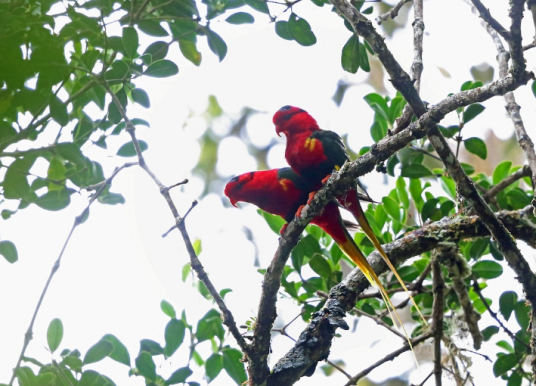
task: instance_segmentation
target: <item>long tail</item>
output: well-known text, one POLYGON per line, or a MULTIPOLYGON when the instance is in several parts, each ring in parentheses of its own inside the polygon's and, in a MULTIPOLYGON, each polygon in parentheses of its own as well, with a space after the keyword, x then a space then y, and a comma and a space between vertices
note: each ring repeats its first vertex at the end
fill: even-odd
POLYGON ((380 254, 385 262, 398 280, 402 287, 409 296, 419 315, 426 325, 428 324, 411 294, 383 249, 379 241, 376 237, 366 218, 358 199, 357 190, 349 190, 344 198, 338 198, 343 207, 350 211, 356 219, 361 227, 380 254))
POLYGON ((413 349, 410 338, 397 312, 386 291, 375 272, 345 228, 344 230, 345 236, 345 240, 335 240, 341 249, 360 269, 371 284, 373 286, 377 288, 383 299, 392 317, 394 313, 397 322, 401 326, 413 353, 413 349))

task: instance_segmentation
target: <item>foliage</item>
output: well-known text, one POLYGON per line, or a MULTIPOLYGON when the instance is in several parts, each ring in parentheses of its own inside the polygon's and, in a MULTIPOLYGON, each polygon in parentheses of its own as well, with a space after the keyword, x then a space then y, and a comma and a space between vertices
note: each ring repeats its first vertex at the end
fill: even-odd
MULTIPOLYGON (((167 54, 175 43, 184 58, 198 67, 203 61, 197 42, 205 38, 211 52, 222 62, 228 51, 227 43, 215 30, 216 20, 236 25, 273 21, 276 36, 303 46, 316 44, 315 26, 302 17, 296 3, 274 4, 259 0, 202 0, 202 5, 192 0, 150 0, 139 2, 120 0, 73 2, 17 0, 0 4, 0 115, 1 214, 4 221, 33 204, 47 211, 61 211, 70 205, 72 195, 83 190, 93 191, 105 178, 99 159, 87 156, 89 147, 107 148, 110 138, 119 136, 129 128, 124 119, 133 103, 149 109, 152 97, 135 83, 141 77, 166 78, 179 74, 177 59, 167 54), (46 173, 36 173, 33 169, 38 161, 45 165, 46 173), (143 48, 141 40, 151 42, 143 48)), ((164 329, 162 343, 142 338, 138 354, 134 358, 117 336, 106 334, 83 355, 76 349, 61 348, 65 327, 60 319, 52 319, 46 334, 49 349, 56 359, 47 363, 25 356, 15 375, 20 385, 114 385, 113 380, 89 366, 108 358, 126 367, 131 375, 141 377, 147 385, 200 384, 194 380, 196 367, 202 369, 204 378, 209 384, 224 370, 236 384, 243 384, 247 379, 241 354, 228 340, 220 311, 211 309, 195 323, 189 324, 184 310, 179 318, 171 303, 162 300, 161 310, 170 319, 164 329), (161 373, 158 364, 174 356, 188 342, 189 356, 187 362, 166 378, 161 373), (211 345, 211 354, 203 356, 198 349, 204 343, 211 345)), ((432 146, 425 137, 396 153, 377 168, 393 180, 395 187, 384 196, 379 204, 368 204, 365 215, 382 244, 389 243, 429 222, 456 215, 462 210, 455 183, 434 155, 432 146)), ((326 302, 317 292, 328 292, 343 279, 343 267, 350 262, 329 236, 315 226, 308 226, 282 275, 283 293, 300 307, 302 320, 307 322, 326 302)), ((517 324, 512 335, 495 343, 501 351, 494 361, 492 372, 514 386, 531 377, 523 366, 530 353, 528 306, 515 292, 506 289, 493 304, 507 322, 514 314, 517 324)), ((490 312, 491 300, 478 296, 488 281, 500 279, 505 269, 504 258, 495 241, 486 237, 461 241, 458 248, 470 269, 470 275, 464 278, 472 305, 479 314, 490 312)), ((391 134, 407 103, 400 93, 393 97, 371 93, 363 98, 373 112, 370 134, 376 143, 391 134)), ((475 103, 457 110, 458 124, 439 128, 443 135, 484 161, 489 154, 484 139, 474 136, 463 139, 461 133, 465 126, 478 122, 478 116, 486 113, 485 106, 475 103)), ((433 302, 431 277, 428 270, 432 254, 428 252, 399 268, 400 276, 409 283, 421 277, 421 288, 415 299, 426 317, 431 316, 433 302)), ((369 44, 355 34, 349 24, 341 19, 351 34, 341 50, 341 66, 346 72, 370 71, 373 52, 369 44)), ((207 181, 203 195, 209 191, 210 182, 220 180, 216 170, 219 141, 224 137, 208 129, 200 139, 201 155, 194 170, 207 181)), ((525 179, 515 181, 500 191, 490 203, 493 210, 518 210, 530 204, 533 194, 531 183, 525 179)), ((521 168, 506 160, 499 164, 491 175, 477 173, 474 165, 463 164, 463 168, 477 186, 486 191, 505 180, 521 168)), ((244 139, 261 168, 266 168, 269 146, 260 150, 244 137, 244 126, 255 111, 246 107, 229 134, 244 139)), ((364 298, 357 302, 355 312, 369 315, 392 326, 385 303, 375 298, 364 298)), ((451 291, 446 294, 445 314, 452 319, 463 308, 460 299, 451 291)), ((10 264, 18 261, 17 247, 10 240, 1 240, 0 253, 10 264)), ((208 126, 225 114, 214 96, 204 115, 208 126)), ((102 204, 121 204, 125 199, 106 186, 97 199, 102 204)), ((126 141, 115 154, 130 159, 138 154, 134 142, 126 141)), ((366 255, 375 249, 362 232, 356 232, 355 242, 366 255)), ((278 235, 283 222, 280 218, 261 213, 271 229, 278 235)), ((495 323, 481 329, 487 342, 502 331, 495 323)), ((209 301, 214 300, 203 282, 194 280, 200 294, 209 301)), ((465 91, 482 87, 481 81, 466 81, 459 89, 465 91)), ((424 329, 413 308, 413 336, 424 329)), ((389 275, 383 278, 385 288, 396 291, 399 286, 389 275)), ((129 116, 134 126, 151 126, 146 120, 129 116)), ((193 266, 186 264, 181 272, 183 281, 187 280, 193 266)), ((316 7, 328 5, 326 0, 311 0, 316 7)), ((145 151, 150 144, 139 140, 139 151, 145 151)), ((196 255, 201 253, 201 241, 193 244, 196 255)), ((454 280, 447 278, 446 285, 452 290, 454 280)), ((365 154, 372 149, 366 146, 358 154, 365 154)), ((254 322, 247 322, 248 331, 254 328, 254 322)), ((361 10, 364 1, 354 4, 361 10)), ((222 297, 231 290, 220 291, 222 297)), ((371 14, 372 7, 362 11, 371 14)))

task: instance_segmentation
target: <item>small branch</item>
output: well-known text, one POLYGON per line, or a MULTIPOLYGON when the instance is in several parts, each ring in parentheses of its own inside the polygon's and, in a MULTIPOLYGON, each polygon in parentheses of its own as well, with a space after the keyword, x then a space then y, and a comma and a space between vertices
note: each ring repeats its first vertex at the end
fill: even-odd
MULTIPOLYGON (((356 385, 358 380, 366 376, 373 370, 385 363, 393 360, 401 354, 405 352, 410 350, 410 346, 406 343, 404 346, 394 351, 375 363, 351 378, 345 385, 346 386, 356 385)), ((419 344, 425 341, 429 338, 433 336, 433 331, 429 331, 411 340, 411 344, 414 348, 419 344)))
POLYGON ((391 10, 381 15, 380 15, 375 19, 378 24, 379 25, 380 25, 385 21, 389 20, 390 19, 394 19, 398 14, 403 5, 413 0, 400 0, 391 10))
POLYGON ((77 226, 81 224, 89 212, 90 207, 93 203, 121 170, 137 164, 138 163, 128 163, 116 169, 109 178, 94 186, 98 190, 91 197, 86 208, 82 211, 80 215, 76 216, 74 221, 56 261, 54 263, 48 278, 39 299, 35 309, 30 323, 25 335, 23 346, 10 380, 9 386, 12 386, 15 379, 17 371, 20 367, 22 361, 25 355, 25 352, 29 344, 33 337, 33 327, 39 311, 52 280, 54 276, 60 267, 61 260, 73 233, 77 226))
POLYGON ((442 386, 442 373, 441 350, 441 340, 443 336, 444 297, 445 283, 443 278, 439 261, 442 257, 439 256, 450 252, 442 248, 438 249, 431 262, 432 267, 433 285, 433 298, 434 296, 432 311, 432 328, 434 339, 434 370, 433 370, 436 386, 442 386))
POLYGON ((496 196, 499 192, 503 190, 513 183, 520 179, 524 177, 531 176, 532 174, 531 168, 527 165, 524 165, 523 167, 504 179, 496 185, 489 189, 484 195, 484 199, 488 200, 496 196))
POLYGON ((510 40, 510 34, 491 14, 489 10, 482 4, 480 0, 470 0, 474 7, 478 12, 483 21, 490 25, 490 26, 506 40, 510 40))
POLYGON ((414 11, 413 32, 413 36, 414 50, 413 48, 414 58, 410 73, 410 77, 414 82, 414 86, 417 92, 420 93, 420 86, 423 69, 423 62, 422 58, 423 50, 423 38, 425 26, 424 24, 423 9, 423 0, 414 0, 414 11))
MULTIPOLYGON (((433 371, 429 373, 419 385, 415 385, 418 386, 423 386, 434 373, 433 371)), ((413 383, 412 386, 414 386, 413 383)))
POLYGON ((449 276, 453 283, 453 287, 457 295, 464 312, 464 319, 467 324, 470 333, 473 339, 473 346, 476 350, 480 349, 483 340, 483 336, 479 328, 478 323, 481 317, 475 310, 469 296, 464 280, 471 272, 464 257, 459 254, 457 244, 449 244, 441 248, 442 253, 438 255, 439 262, 447 267, 449 276))
POLYGON ((186 229, 184 218, 197 203, 195 200, 191 208, 184 217, 180 216, 176 207, 169 193, 169 189, 165 187, 147 165, 142 153, 140 146, 135 134, 135 127, 127 115, 125 110, 107 82, 103 80, 102 85, 111 97, 126 124, 126 130, 130 135, 137 153, 139 166, 150 176, 158 187, 161 193, 165 199, 172 213, 185 244, 190 260, 192 268, 196 273, 198 277, 205 285, 222 313, 223 322, 227 327, 244 353, 248 355, 250 348, 238 328, 231 312, 209 278, 196 254, 186 229))
POLYGON ((500 319, 497 314, 491 308, 485 297, 483 295, 476 277, 472 276, 473 284, 472 288, 476 294, 477 294, 489 313, 497 322, 502 329, 506 332, 511 339, 516 341, 524 346, 530 351, 530 346, 520 339, 517 338, 514 333, 505 326, 500 319))
POLYGON ((183 185, 189 183, 189 180, 188 179, 184 179, 183 181, 177 183, 165 188, 168 191, 175 187, 183 185))

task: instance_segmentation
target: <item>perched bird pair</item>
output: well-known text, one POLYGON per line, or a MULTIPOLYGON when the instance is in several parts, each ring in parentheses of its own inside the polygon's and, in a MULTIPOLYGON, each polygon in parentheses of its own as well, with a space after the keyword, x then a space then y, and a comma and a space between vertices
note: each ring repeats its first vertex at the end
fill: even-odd
MULTIPOLYGON (((339 170, 349 158, 341 138, 334 132, 320 129, 315 119, 304 110, 297 107, 284 106, 274 114, 273 121, 278 135, 285 134, 287 138, 285 157, 291 168, 276 169, 246 173, 233 178, 225 187, 225 193, 235 207, 238 200, 254 204, 266 212, 280 216, 289 222, 323 184, 334 170, 339 170)), ((393 311, 401 325, 401 321, 388 295, 376 274, 348 232, 340 215, 339 206, 334 201, 327 204, 322 212, 310 222, 318 226, 331 236, 341 249, 360 269, 372 285, 378 289, 389 309, 393 311)), ((336 197, 339 204, 351 212, 413 302, 422 319, 426 322, 414 300, 377 239, 366 218, 359 202, 357 189, 351 189, 343 196, 336 197)))

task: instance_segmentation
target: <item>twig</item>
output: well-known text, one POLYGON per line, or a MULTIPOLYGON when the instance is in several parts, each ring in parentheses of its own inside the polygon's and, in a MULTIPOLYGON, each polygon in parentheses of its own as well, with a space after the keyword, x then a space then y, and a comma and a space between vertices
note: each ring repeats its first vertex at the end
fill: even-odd
POLYGON ((516 335, 504 325, 498 316, 491 308, 485 297, 483 295, 476 277, 472 276, 473 284, 473 288, 474 292, 478 295, 480 299, 489 313, 497 322, 502 329, 506 332, 511 339, 516 341, 523 345, 530 351, 530 346, 520 339, 516 337, 516 335))
POLYGON ((441 248, 442 253, 437 256, 441 264, 445 265, 449 273, 449 276, 453 283, 453 287, 457 295, 464 312, 464 319, 467 324, 470 333, 473 339, 473 345, 476 350, 480 349, 483 340, 483 336, 479 328, 478 323, 481 317, 475 310, 469 296, 464 280, 471 272, 464 257, 459 255, 457 244, 452 243, 445 245, 441 248))
POLYGON ((486 355, 466 348, 459 348, 459 351, 466 351, 472 353, 472 354, 480 356, 487 361, 491 363, 493 363, 493 361, 490 357, 486 355))
POLYGON ((531 169, 528 165, 524 165, 523 167, 510 175, 496 185, 491 188, 484 195, 484 199, 488 200, 496 196, 499 192, 503 190, 516 181, 524 177, 533 175, 531 169))
POLYGON ((410 386, 423 386, 434 373, 433 371, 429 373, 419 385, 410 384, 412 385, 410 386))
POLYGON ((432 328, 434 339, 434 360, 433 358, 434 368, 433 372, 434 374, 436 386, 442 386, 442 373, 441 350, 441 341, 443 334, 444 299, 445 282, 442 276, 441 267, 438 261, 442 258, 438 256, 449 252, 439 248, 432 259, 433 292, 434 300, 433 299, 432 316, 433 320, 432 324, 432 328))
POLYGON ((490 25, 490 26, 506 40, 510 40, 510 32, 505 29, 491 14, 489 10, 482 4, 480 0, 470 0, 473 5, 478 12, 483 21, 490 25))
POLYGON ((165 189, 169 191, 170 190, 175 187, 183 185, 188 183, 189 181, 188 179, 184 179, 183 181, 177 183, 165 188, 165 189))
POLYGON ((74 221, 56 261, 54 263, 46 283, 43 289, 35 309, 30 323, 25 335, 23 346, 10 380, 9 386, 12 386, 18 370, 19 369, 26 350, 33 337, 33 328, 36 318, 48 289, 51 282, 54 276, 60 267, 61 260, 63 256, 67 246, 76 227, 82 223, 89 213, 89 208, 122 169, 130 167, 138 163, 127 163, 120 167, 115 169, 111 176, 100 183, 95 193, 91 197, 86 208, 82 211, 80 215, 76 216, 74 221))
POLYGON ((405 4, 413 0, 400 0, 391 10, 381 15, 380 15, 375 19, 378 24, 379 25, 380 25, 385 21, 390 20, 388 19, 393 19, 397 16, 399 11, 402 7, 405 4))
MULTIPOLYGON (((383 358, 372 365, 363 370, 359 373, 351 378, 344 386, 349 386, 357 384, 357 381, 367 375, 373 370, 386 362, 394 360, 398 356, 403 353, 410 350, 410 345, 407 344, 387 355, 383 358)), ((433 336, 433 331, 429 331, 411 340, 412 347, 415 347, 419 344, 425 341, 429 338, 433 336)))
MULTIPOLYGON (((142 153, 140 146, 135 134, 135 127, 127 115, 123 106, 106 81, 102 81, 102 85, 110 96, 125 122, 127 131, 131 137, 133 143, 137 153, 139 165, 153 180, 158 187, 161 193, 165 199, 176 221, 176 225, 180 232, 184 241, 190 260, 192 269, 195 271, 198 277, 205 285, 222 313, 223 322, 228 328, 242 350, 247 355, 249 352, 249 346, 240 332, 232 314, 209 278, 204 269, 196 254, 186 229, 184 218, 180 216, 167 188, 160 181, 147 165, 142 153)), ((191 208, 195 207, 195 201, 191 208)))
POLYGON ((436 160, 441 161, 441 158, 423 149, 416 146, 411 146, 411 148, 417 152, 421 153, 430 157, 436 160))

